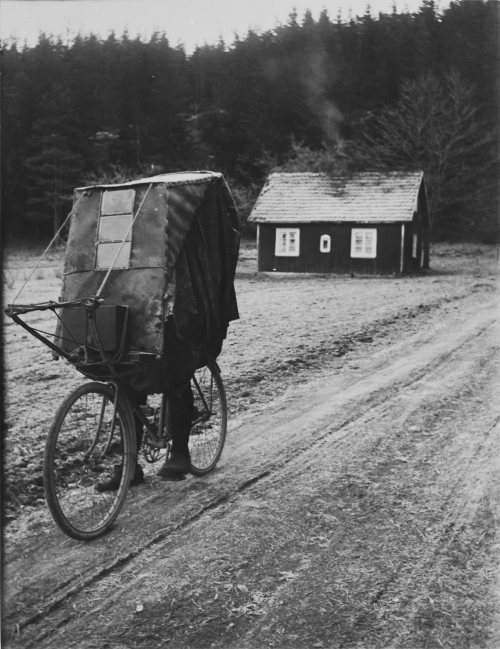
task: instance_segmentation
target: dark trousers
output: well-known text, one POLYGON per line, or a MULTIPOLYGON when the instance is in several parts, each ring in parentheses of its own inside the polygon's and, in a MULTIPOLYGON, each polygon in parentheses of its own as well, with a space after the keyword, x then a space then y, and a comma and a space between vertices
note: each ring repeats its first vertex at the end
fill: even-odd
POLYGON ((168 398, 168 413, 169 417, 168 424, 172 439, 172 453, 183 455, 189 458, 189 449, 188 445, 193 411, 193 396, 189 380, 178 392, 170 394, 168 398))
MULTIPOLYGON (((178 386, 168 396, 168 427, 172 440, 172 453, 183 455, 189 458, 189 449, 188 445, 193 409, 193 397, 190 380, 178 386)), ((135 416, 137 447, 137 452, 139 453, 142 441, 143 431, 143 425, 139 418, 135 416)), ((133 396, 133 400, 136 405, 142 405, 146 404, 147 398, 147 394, 135 392, 133 396)))

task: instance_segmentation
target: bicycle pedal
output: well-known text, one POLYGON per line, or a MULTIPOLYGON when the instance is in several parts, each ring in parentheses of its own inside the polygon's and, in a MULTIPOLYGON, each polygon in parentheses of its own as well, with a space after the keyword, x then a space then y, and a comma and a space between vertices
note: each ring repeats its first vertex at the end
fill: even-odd
POLYGON ((153 417, 155 412, 153 408, 151 406, 147 405, 140 405, 139 407, 142 413, 147 417, 153 417))

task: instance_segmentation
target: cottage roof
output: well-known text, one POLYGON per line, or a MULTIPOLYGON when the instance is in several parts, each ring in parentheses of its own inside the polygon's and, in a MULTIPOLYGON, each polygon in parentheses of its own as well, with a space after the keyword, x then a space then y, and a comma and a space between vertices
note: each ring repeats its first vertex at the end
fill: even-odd
POLYGON ((249 218, 250 222, 268 223, 341 222, 375 223, 411 222, 416 209, 419 190, 423 180, 423 172, 396 172, 382 173, 374 172, 360 173, 349 176, 331 177, 322 173, 287 173, 277 172, 271 174, 256 202, 249 218))

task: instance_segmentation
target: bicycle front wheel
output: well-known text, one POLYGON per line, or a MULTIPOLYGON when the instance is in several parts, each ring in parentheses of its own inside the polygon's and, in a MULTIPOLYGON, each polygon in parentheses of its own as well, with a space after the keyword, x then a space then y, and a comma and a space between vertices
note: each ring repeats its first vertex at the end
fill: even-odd
POLYGON ((80 540, 89 540, 100 536, 110 528, 123 506, 131 477, 135 467, 136 446, 132 412, 127 401, 115 397, 115 390, 112 386, 96 382, 81 385, 65 399, 58 411, 48 435, 44 457, 44 486, 47 503, 56 524, 70 537, 80 540), (113 491, 99 491, 98 483, 121 473, 118 490, 113 491))
POLYGON ((206 366, 196 371, 191 383, 194 402, 193 418, 189 441, 189 446, 191 461, 191 472, 198 476, 204 475, 213 470, 219 460, 224 446, 227 429, 227 405, 225 391, 218 366, 215 364, 210 366, 206 366))

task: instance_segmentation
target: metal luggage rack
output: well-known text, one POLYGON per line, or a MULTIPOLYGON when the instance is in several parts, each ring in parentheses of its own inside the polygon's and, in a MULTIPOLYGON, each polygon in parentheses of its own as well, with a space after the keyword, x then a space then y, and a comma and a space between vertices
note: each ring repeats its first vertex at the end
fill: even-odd
MULTIPOLYGON (((125 357, 128 319, 128 306, 110 307, 122 311, 122 322, 115 351, 111 354, 105 351, 96 320, 96 314, 103 301, 103 298, 90 297, 66 302, 57 302, 53 301, 28 304, 8 304, 4 312, 7 316, 52 350, 55 357, 62 357, 77 369, 83 370, 85 374, 90 375, 91 368, 108 368, 110 378, 116 377, 116 365, 135 365, 138 358, 134 360, 125 357), (68 336, 53 334, 36 328, 24 320, 19 316, 39 311, 52 311, 59 322, 64 323, 60 314, 61 309, 82 309, 86 311, 85 318, 78 318, 88 326, 88 333, 87 340, 83 341, 75 336, 68 336), (69 352, 62 347, 64 342, 69 342, 75 345, 74 349, 69 352), (59 344, 49 338, 59 340, 59 344)), ((126 367, 120 367, 120 375, 124 376, 123 371, 126 367)), ((98 372, 99 378, 104 378, 102 372, 98 372)), ((69 328, 64 326, 65 331, 71 334, 69 328)))

